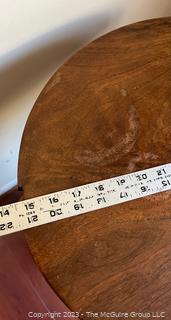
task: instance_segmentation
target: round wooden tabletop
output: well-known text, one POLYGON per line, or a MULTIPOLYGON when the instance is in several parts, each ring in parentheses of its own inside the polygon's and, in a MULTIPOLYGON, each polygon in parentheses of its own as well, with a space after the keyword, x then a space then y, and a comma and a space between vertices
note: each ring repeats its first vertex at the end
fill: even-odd
MULTIPOLYGON (((21 147, 19 165, 19 182, 24 190, 24 199, 56 191, 171 162, 171 17, 143 22, 131 25, 110 33, 98 39, 77 53, 57 71, 42 92, 34 106, 25 128, 21 147)), ((171 192, 166 192, 151 196, 49 224, 25 231, 25 236, 37 264, 54 290, 73 311, 78 311, 84 314, 89 311, 100 312, 165 312, 171 318, 171 192)))

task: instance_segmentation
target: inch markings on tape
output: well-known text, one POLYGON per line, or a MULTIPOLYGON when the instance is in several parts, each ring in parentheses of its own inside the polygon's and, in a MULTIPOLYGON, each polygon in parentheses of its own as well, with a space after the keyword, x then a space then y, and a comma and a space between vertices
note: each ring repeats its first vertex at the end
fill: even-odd
POLYGON ((11 233, 16 232, 66 218, 73 217, 77 215, 89 212, 140 198, 161 192, 171 190, 171 163, 136 172, 80 186, 42 196, 12 204, 0 207, 0 236, 6 235, 11 233))

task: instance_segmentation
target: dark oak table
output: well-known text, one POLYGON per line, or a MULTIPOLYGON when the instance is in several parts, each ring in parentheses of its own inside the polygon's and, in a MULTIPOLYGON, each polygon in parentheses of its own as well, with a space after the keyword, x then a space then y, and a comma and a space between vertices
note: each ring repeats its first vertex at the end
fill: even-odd
MULTIPOLYGON (((103 36, 80 51, 58 70, 41 93, 31 113, 25 128, 21 147, 19 165, 19 185, 23 187, 25 199, 127 173, 171 162, 171 17, 143 22, 131 25, 103 36)), ((171 318, 171 192, 166 192, 96 211, 25 231, 25 237, 38 267, 54 290, 72 311, 119 312, 166 312, 165 320, 171 318)))

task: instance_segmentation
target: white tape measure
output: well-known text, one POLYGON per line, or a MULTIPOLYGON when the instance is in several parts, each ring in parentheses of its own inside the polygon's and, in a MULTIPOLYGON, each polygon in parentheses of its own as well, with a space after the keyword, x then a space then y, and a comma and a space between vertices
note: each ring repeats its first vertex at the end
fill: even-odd
POLYGON ((76 187, 42 196, 12 204, 0 207, 0 236, 23 230, 66 218, 93 211, 99 209, 115 205, 116 204, 140 198, 164 191, 171 190, 171 163, 168 164, 116 177, 76 187))

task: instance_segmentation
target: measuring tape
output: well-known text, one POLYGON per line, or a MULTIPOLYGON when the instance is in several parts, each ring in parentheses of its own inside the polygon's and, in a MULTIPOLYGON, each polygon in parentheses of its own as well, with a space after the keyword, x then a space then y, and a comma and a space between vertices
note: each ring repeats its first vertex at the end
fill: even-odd
POLYGON ((34 227, 55 221, 100 209, 147 196, 157 193, 171 190, 171 163, 148 169, 96 182, 45 195, 16 203, 0 207, 0 236, 6 235, 15 232, 34 227))

